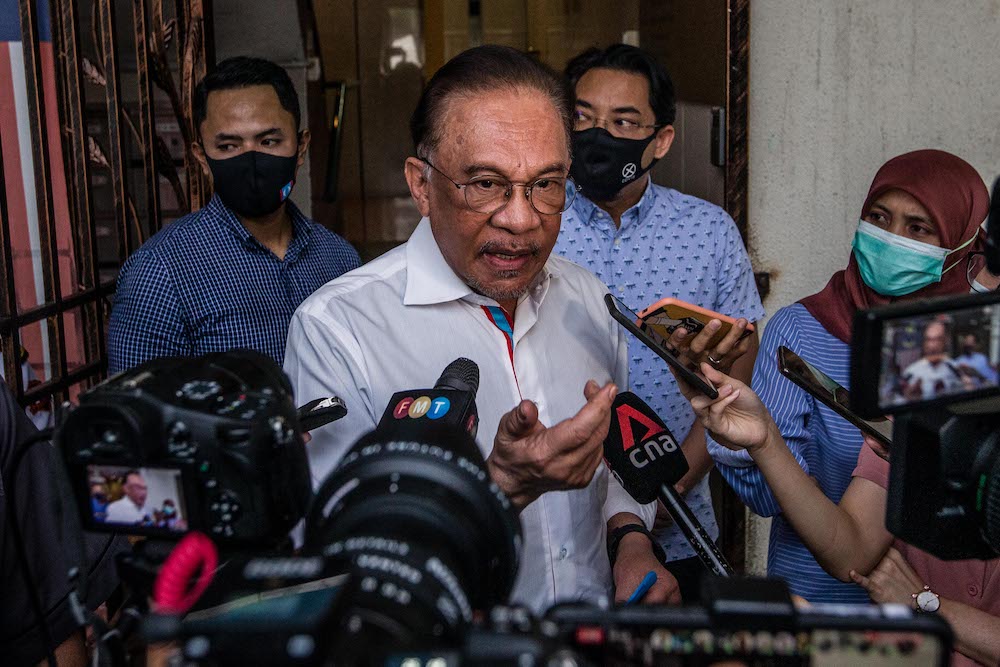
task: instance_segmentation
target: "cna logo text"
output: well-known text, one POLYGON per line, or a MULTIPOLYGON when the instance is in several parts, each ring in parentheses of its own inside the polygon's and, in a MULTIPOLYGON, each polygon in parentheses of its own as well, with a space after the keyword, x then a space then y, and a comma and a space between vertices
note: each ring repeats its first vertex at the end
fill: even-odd
POLYGON ((634 468, 643 468, 656 459, 677 450, 678 446, 677 442, 666 429, 635 408, 627 404, 622 404, 616 408, 619 427, 621 432, 623 448, 634 468), (637 437, 637 430, 633 430, 633 424, 645 432, 637 437))

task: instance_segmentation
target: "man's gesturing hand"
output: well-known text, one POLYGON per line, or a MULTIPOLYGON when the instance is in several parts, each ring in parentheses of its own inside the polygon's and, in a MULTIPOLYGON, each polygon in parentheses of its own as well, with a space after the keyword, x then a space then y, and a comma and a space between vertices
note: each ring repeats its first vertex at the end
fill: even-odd
POLYGON ((505 493, 519 511, 547 491, 583 488, 589 484, 603 457, 603 443, 609 428, 611 407, 618 390, 612 382, 601 388, 592 380, 587 383, 584 392, 587 402, 576 415, 551 427, 546 427, 539 421, 537 408, 533 402, 524 400, 501 419, 492 452, 486 461, 492 478, 505 493))

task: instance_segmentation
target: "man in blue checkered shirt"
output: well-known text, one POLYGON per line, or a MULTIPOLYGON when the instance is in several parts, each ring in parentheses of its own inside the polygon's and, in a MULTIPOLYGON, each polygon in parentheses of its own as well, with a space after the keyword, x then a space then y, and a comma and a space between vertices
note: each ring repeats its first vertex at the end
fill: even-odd
POLYGON ((319 287, 361 264, 357 253, 344 239, 306 218, 288 198, 309 144, 309 129, 300 129, 300 109, 297 94, 285 70, 268 60, 240 57, 221 62, 197 87, 194 98, 194 118, 200 141, 193 146, 194 155, 212 179, 215 195, 206 207, 170 224, 147 241, 121 268, 109 328, 109 373, 117 373, 157 357, 198 355, 237 348, 255 349, 282 363, 289 321, 297 306, 319 287))
MULTIPOLYGON (((565 70, 576 96, 571 177, 580 191, 564 214, 555 252, 593 271, 617 297, 637 311, 668 296, 752 323, 764 315, 748 256, 733 220, 719 206, 652 183, 646 172, 669 151, 674 135, 675 98, 670 77, 653 57, 636 47, 618 44, 603 50, 591 49, 572 59, 565 70)), ((628 337, 630 388, 656 411, 681 444, 691 470, 675 485, 713 540, 719 536, 707 476, 712 464, 706 445, 705 433, 664 362, 638 339, 628 337)), ((666 567, 677 579, 684 602, 696 602, 703 566, 661 504, 654 535, 666 553, 666 567)), ((756 349, 755 337, 750 350, 733 366, 732 375, 748 382, 756 349)))

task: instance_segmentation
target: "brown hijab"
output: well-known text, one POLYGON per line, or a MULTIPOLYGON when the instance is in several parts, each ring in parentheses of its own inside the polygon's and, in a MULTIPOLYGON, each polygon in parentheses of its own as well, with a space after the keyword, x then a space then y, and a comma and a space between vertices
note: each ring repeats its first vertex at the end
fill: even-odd
MULTIPOLYGON (((863 218, 877 198, 889 190, 900 190, 915 198, 927 210, 936 226, 943 247, 955 248, 977 233, 977 229, 986 217, 989 206, 989 194, 981 178, 972 166, 957 156, 938 150, 921 150, 901 155, 888 161, 877 172, 862 209, 863 218)), ((856 311, 887 304, 895 300, 921 298, 946 294, 961 294, 969 292, 964 261, 971 252, 982 250, 982 234, 976 241, 946 258, 945 268, 957 262, 955 267, 943 274, 942 280, 912 293, 895 299, 879 294, 866 285, 861 277, 853 252, 847 268, 835 273, 823 290, 802 300, 801 304, 832 334, 849 345, 853 318, 856 311)))

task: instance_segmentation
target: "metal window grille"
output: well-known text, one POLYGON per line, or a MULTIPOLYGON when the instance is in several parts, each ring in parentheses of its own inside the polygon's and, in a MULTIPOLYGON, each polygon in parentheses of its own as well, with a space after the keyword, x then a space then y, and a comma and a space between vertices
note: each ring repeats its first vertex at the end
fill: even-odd
POLYGON ((22 404, 65 400, 102 379, 107 367, 105 331, 118 270, 125 259, 165 222, 201 207, 209 189, 189 149, 194 130, 190 120, 193 89, 212 59, 211 0, 0 0, 0 273, 4 290, 0 298, 0 340, 5 378, 22 404))

